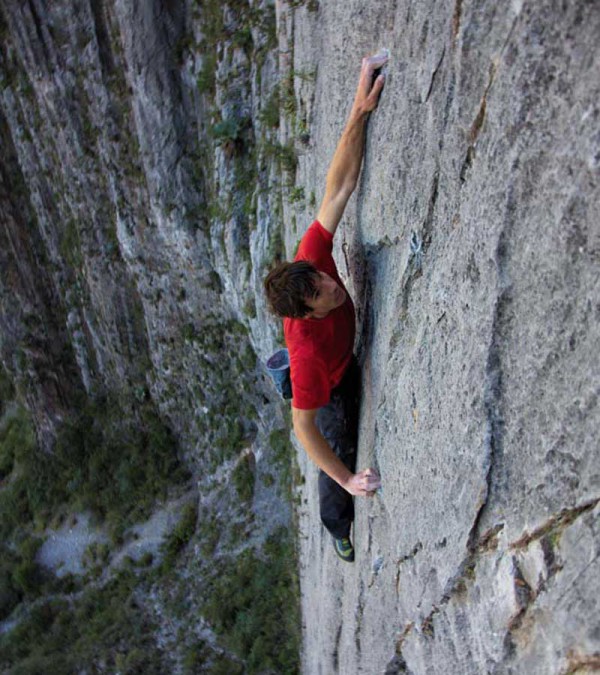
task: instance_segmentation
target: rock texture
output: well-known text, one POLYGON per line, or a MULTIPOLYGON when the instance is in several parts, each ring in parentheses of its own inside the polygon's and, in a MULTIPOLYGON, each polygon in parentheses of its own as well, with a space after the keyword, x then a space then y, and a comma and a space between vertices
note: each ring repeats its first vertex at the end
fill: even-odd
POLYGON ((383 2, 367 9, 362 2, 322 3, 317 15, 304 11, 296 14, 294 68, 318 68, 314 90, 305 95, 312 115, 311 144, 299 164, 298 181, 321 197, 326 168, 349 107, 360 55, 387 46, 392 54, 386 88, 369 126, 365 163, 360 186, 339 233, 336 251, 339 268, 348 278, 359 309, 363 386, 359 464, 378 467, 384 488, 372 501, 359 503, 356 527, 357 562, 352 568, 338 561, 317 522, 314 468, 308 466, 302 545, 305 673, 571 673, 599 667, 598 530, 600 480, 596 431, 600 422, 597 347, 600 338, 598 273, 600 234, 598 223, 600 135, 597 38, 600 33, 600 13, 594 3, 457 3, 383 2))
MULTIPOLYGON (((294 2, 169 2, 2 0, 0 4, 0 359, 33 415, 41 447, 51 453, 57 430, 84 398, 116 397, 133 420, 140 405, 151 405, 173 429, 189 462, 201 478, 250 455, 260 478, 270 466, 269 432, 283 426, 282 407, 257 364, 277 346, 279 326, 268 318, 260 286, 271 261, 291 255, 323 196, 325 175, 353 97, 360 57, 385 46, 392 52, 386 88, 369 124, 364 171, 336 238, 335 256, 358 306, 358 350, 363 367, 360 463, 376 465, 383 477, 383 490, 372 500, 358 503, 355 566, 339 562, 318 523, 315 470, 298 450, 306 482, 299 492, 304 672, 308 675, 399 673, 576 673, 600 667, 600 619, 598 577, 600 474, 598 467, 600 298, 599 280, 600 57, 600 12, 595 2, 413 2, 409 0, 294 2)), ((259 480, 253 500, 257 518, 250 540, 290 517, 282 501, 259 480)), ((222 503, 207 480, 203 506, 222 503)), ((174 632, 164 650, 176 651, 174 632)))

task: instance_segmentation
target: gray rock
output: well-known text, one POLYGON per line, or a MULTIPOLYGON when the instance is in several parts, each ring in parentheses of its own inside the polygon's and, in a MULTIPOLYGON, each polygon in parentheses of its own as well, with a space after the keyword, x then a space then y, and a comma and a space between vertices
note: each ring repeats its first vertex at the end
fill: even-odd
MULTIPOLYGON (((393 54, 382 99, 370 122, 362 180, 338 233, 335 254, 357 301, 364 383, 359 464, 379 468, 385 490, 372 501, 359 501, 355 537, 357 561, 353 570, 342 568, 332 557, 313 509, 303 516, 302 556, 312 563, 303 568, 304 613, 314 619, 305 625, 304 672, 504 673, 558 673, 597 654, 599 615, 592 517, 598 501, 598 368, 593 345, 598 343, 598 228, 594 214, 598 207, 598 56, 594 47, 600 15, 591 5, 492 5, 434 7, 426 3, 383 3, 374 8, 352 3, 322 3, 316 16, 301 8, 295 16, 297 63, 317 66, 310 150, 300 158, 298 181, 322 196, 324 174, 351 101, 360 56, 385 44, 393 54), (380 553, 388 561, 371 587, 371 559, 380 553), (415 249, 421 241, 420 264, 415 264, 415 249)), ((314 469, 306 463, 308 504, 315 510, 314 469)))

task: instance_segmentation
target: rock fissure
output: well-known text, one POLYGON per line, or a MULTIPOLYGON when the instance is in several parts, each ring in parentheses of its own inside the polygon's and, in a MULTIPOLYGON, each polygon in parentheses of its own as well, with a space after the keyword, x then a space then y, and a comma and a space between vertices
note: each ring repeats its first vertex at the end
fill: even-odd
POLYGON ((559 513, 552 515, 546 522, 534 529, 531 533, 526 532, 518 539, 509 544, 509 549, 516 550, 526 548, 532 543, 544 537, 552 537, 560 534, 580 517, 593 510, 600 502, 600 498, 594 498, 576 507, 562 509, 559 513))
POLYGON ((433 90, 434 85, 436 77, 441 66, 445 55, 445 48, 444 46, 440 57, 431 75, 429 86, 425 97, 423 102, 426 103, 429 99, 433 90))

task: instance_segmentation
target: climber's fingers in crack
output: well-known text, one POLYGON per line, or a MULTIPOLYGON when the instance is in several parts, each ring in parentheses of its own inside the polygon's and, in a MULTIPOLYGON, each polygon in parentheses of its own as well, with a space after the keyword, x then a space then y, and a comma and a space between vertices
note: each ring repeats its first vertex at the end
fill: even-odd
POLYGON ((361 484, 361 488, 364 490, 364 494, 367 495, 372 492, 373 492, 379 488, 381 484, 380 478, 378 474, 375 470, 371 468, 367 468, 359 474, 361 478, 360 480, 361 484))
POLYGON ((372 76, 374 71, 380 69, 387 63, 389 59, 389 55, 385 52, 381 52, 364 57, 362 61, 362 70, 367 74, 372 76))
POLYGON ((377 472, 373 468, 369 468, 352 475, 344 485, 344 488, 351 494, 357 496, 369 496, 369 494, 377 490, 381 484, 380 478, 377 472))
POLYGON ((357 99, 362 102, 366 110, 370 111, 374 109, 376 105, 385 81, 385 76, 381 72, 373 82, 373 77, 376 71, 380 69, 388 62, 388 55, 377 54, 363 58, 357 94, 357 99))

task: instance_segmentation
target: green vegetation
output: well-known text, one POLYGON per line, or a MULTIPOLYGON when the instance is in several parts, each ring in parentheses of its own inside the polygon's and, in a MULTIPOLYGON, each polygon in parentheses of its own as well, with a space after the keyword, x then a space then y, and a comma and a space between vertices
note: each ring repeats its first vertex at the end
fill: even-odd
POLYGON ((241 141, 242 132, 243 128, 247 123, 235 117, 230 117, 212 126, 211 131, 212 135, 219 143, 241 141))
MULTIPOLYGON (((256 539, 252 507, 256 477, 250 453, 238 460, 229 486, 218 486, 219 498, 198 515, 196 504, 189 504, 162 546, 159 561, 149 552, 137 564, 126 557, 119 572, 109 566, 118 559, 113 553, 129 526, 146 518, 172 485, 188 479, 178 458, 176 441, 152 404, 144 380, 139 379, 126 390, 73 403, 81 412, 61 425, 52 453, 40 452, 30 418, 23 407, 10 408, 0 427, 0 535, 7 545, 0 545, 0 618, 15 619, 13 630, 0 636, 0 671, 18 674, 95 672, 170 673, 171 665, 156 646, 156 628, 144 600, 152 593, 165 608, 165 618, 189 618, 202 602, 208 619, 215 622, 219 645, 206 644, 187 631, 177 643, 185 671, 229 675, 273 672, 291 674, 299 672, 299 593, 292 533, 282 530, 269 539, 263 550, 247 550, 234 561, 228 550, 243 548, 256 539), (35 563, 44 527, 59 525, 71 512, 89 510, 95 522, 105 523, 113 538, 109 544, 91 544, 84 557, 86 578, 56 578, 35 563), (210 575, 179 574, 184 566, 210 575), (190 583, 200 592, 191 599, 190 583), (227 501, 234 504, 230 520, 227 501)), ((274 4, 261 9, 243 0, 197 0, 194 10, 201 23, 202 44, 197 46, 189 33, 172 48, 180 65, 190 52, 202 53, 202 66, 196 82, 208 115, 199 121, 201 134, 211 134, 192 160, 207 192, 208 208, 189 209, 190 219, 202 223, 203 232, 217 239, 223 221, 232 226, 244 271, 250 262, 248 240, 257 218, 258 195, 267 190, 268 167, 257 162, 270 158, 287 177, 285 187, 277 186, 277 200, 291 186, 290 200, 304 200, 303 188, 293 188, 297 159, 294 145, 272 142, 281 112, 296 115, 292 78, 274 89, 260 112, 261 126, 254 127, 245 110, 252 71, 260 90, 261 65, 277 41, 274 4), (228 167, 227 190, 211 185, 211 163, 216 145, 228 167), (219 98, 223 113, 216 108, 217 60, 231 64, 234 48, 236 67, 220 69, 219 98), (266 137, 256 138, 257 128, 266 137)), ((257 358, 242 324, 207 315, 182 328, 183 349, 205 358, 202 370, 192 387, 199 404, 209 411, 198 420, 199 437, 212 451, 206 471, 237 455, 255 439, 257 412, 251 387, 257 376, 257 358)), ((107 19, 115 67, 102 74, 112 100, 110 109, 122 178, 140 185, 145 178, 131 107, 131 92, 124 75, 117 22, 107 19)), ((100 133, 86 93, 75 99, 81 123, 80 140, 89 161, 95 158, 100 133)), ((84 234, 78 221, 66 220, 59 248, 66 263, 77 271, 81 266, 84 234)), ((104 251, 111 259, 119 253, 111 202, 107 202, 94 222, 101 227, 104 251)), ((270 440, 286 484, 291 486, 294 475, 287 433, 280 429, 270 440)), ((0 369, 0 413, 15 394, 9 379, 0 369)), ((274 257, 284 255, 282 227, 273 227, 270 245, 274 257)), ((116 198, 119 210, 134 216, 124 188, 116 198)), ((140 302, 134 307, 134 334, 145 329, 140 302)), ((175 220, 186 210, 172 202, 164 212, 175 220)), ((256 302, 249 296, 243 309, 247 317, 256 317, 256 302)), ((205 283, 219 293, 222 284, 215 273, 205 283)), ((19 357, 24 371, 30 354, 22 350, 19 357)), ((73 38, 82 46, 88 44, 88 34, 73 38)), ((276 484, 274 474, 264 475, 265 485, 276 484)), ((72 38, 61 31, 66 45, 72 38)))
POLYGON ((161 565, 161 570, 166 573, 172 568, 178 555, 183 548, 190 540, 194 534, 198 516, 197 506, 195 501, 186 505, 182 512, 179 522, 163 544, 162 549, 163 557, 161 565))
POLYGON ((201 391, 198 392, 198 403, 207 405, 209 412, 198 419, 200 435, 208 446, 214 448, 209 457, 210 469, 214 469, 224 461, 235 457, 241 449, 249 445, 256 433, 255 419, 257 414, 251 403, 252 392, 251 385, 255 378, 256 356, 248 340, 246 326, 236 321, 224 321, 212 315, 206 315, 201 329, 188 330, 187 334, 204 353, 212 356, 205 358, 211 375, 203 381, 201 391))
POLYGON ((0 620, 4 620, 18 604, 25 599, 32 599, 38 597, 45 589, 48 580, 34 560, 42 541, 34 537, 24 536, 14 550, 4 545, 0 545, 0 620))
POLYGON ((278 86, 276 86, 259 113, 259 119, 261 123, 270 128, 275 128, 279 126, 280 108, 280 90, 278 86))
POLYGON ((267 254, 264 258, 271 263, 280 262, 285 258, 285 248, 281 226, 280 228, 275 225, 271 231, 268 245, 267 254))
POLYGON ((267 142, 264 147, 265 156, 274 159, 279 163, 281 170, 287 173, 290 179, 294 177, 297 166, 297 154, 293 142, 284 145, 282 144, 267 142))
POLYGON ((232 651, 245 661, 248 675, 267 672, 285 673, 291 675, 299 672, 300 619, 298 609, 298 585, 295 550, 288 530, 281 528, 268 539, 263 550, 264 558, 260 557, 251 549, 244 551, 235 562, 231 562, 215 576, 209 587, 202 612, 211 622, 226 648, 232 651))
POLYGON ((186 480, 188 476, 178 459, 176 441, 149 402, 141 406, 137 422, 123 420, 122 405, 116 397, 83 404, 81 412, 76 418, 65 422, 59 432, 53 455, 39 452, 30 418, 23 407, 6 423, 0 435, 0 466, 7 485, 0 492, 0 537, 8 540, 17 529, 32 524, 38 528, 44 527, 54 515, 66 507, 72 510, 89 510, 97 519, 108 523, 115 538, 120 537, 126 527, 148 515, 157 499, 166 498, 168 486, 186 480))
POLYGON ((216 653, 205 642, 197 641, 192 646, 187 649, 183 662, 183 671, 185 675, 195 675, 202 672, 211 675, 244 675, 244 667, 241 662, 232 660, 224 654, 216 653))
POLYGON ((286 495, 292 503, 294 499, 294 487, 302 482, 302 477, 298 466, 295 460, 295 454, 289 438, 289 427, 273 430, 269 437, 269 441, 273 454, 273 461, 280 471, 281 482, 286 495))
POLYGON ((75 220, 70 219, 66 221, 60 242, 60 252, 63 259, 71 266, 75 268, 80 268, 82 264, 81 244, 77 227, 75 220))
POLYGON ((10 672, 16 675, 34 675, 38 673, 73 673, 89 670, 91 664, 102 662, 108 672, 159 674, 167 672, 154 641, 153 632, 155 627, 136 599, 136 589, 142 580, 133 571, 125 569, 103 586, 90 588, 74 599, 49 599, 33 605, 15 628, 0 637, 0 669, 6 673, 5 666, 12 665, 10 672))
POLYGON ((243 309, 244 315, 250 319, 253 319, 257 317, 256 310, 256 303, 253 295, 249 295, 244 305, 243 309))
POLYGON ((11 380, 1 363, 0 364, 0 413, 2 413, 6 404, 13 398, 15 391, 11 380))
POLYGON ((290 203, 294 203, 303 202, 305 199, 305 192, 303 186, 296 186, 292 188, 291 187, 288 198, 290 203))
POLYGON ((254 496, 255 477, 255 473, 252 466, 253 455, 247 454, 240 459, 233 472, 232 479, 240 499, 244 502, 250 502, 254 496))

